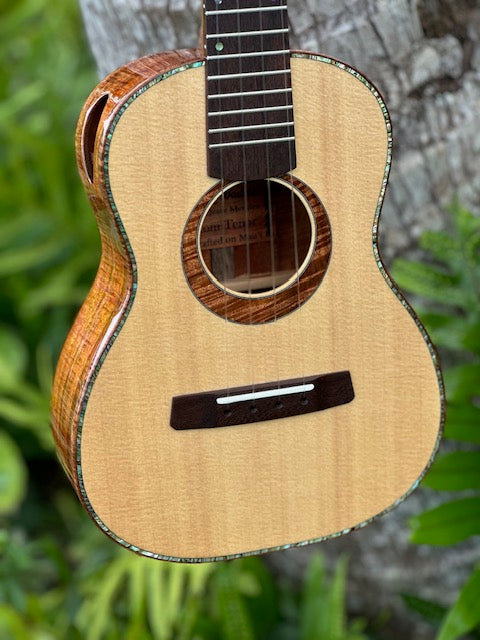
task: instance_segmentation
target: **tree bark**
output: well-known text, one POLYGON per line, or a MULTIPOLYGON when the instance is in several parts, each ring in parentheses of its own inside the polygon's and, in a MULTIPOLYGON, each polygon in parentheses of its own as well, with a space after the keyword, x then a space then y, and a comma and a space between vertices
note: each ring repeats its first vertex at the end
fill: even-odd
MULTIPOLYGON (((479 170, 480 136, 480 7, 477 0, 290 0, 291 47, 319 51, 355 66, 374 82, 386 99, 393 119, 395 148, 393 169, 381 226, 382 253, 388 261, 400 253, 413 253, 421 230, 442 228, 449 222, 445 210, 455 194, 466 207, 480 212, 480 174, 479 170)), ((400 592, 416 593, 437 600, 450 601, 478 552, 478 546, 468 543, 447 551, 409 546, 406 517, 432 504, 429 495, 420 492, 386 518, 346 538, 325 543, 321 548, 333 556, 341 549, 347 548, 352 557, 350 597, 352 606, 362 614, 378 614, 381 608, 393 608, 392 637, 432 638, 434 632, 419 625, 413 627, 412 616, 405 613, 398 596, 400 592)), ((199 40, 200 0, 80 0, 89 39, 101 76, 129 60, 155 51, 195 46, 199 40)), ((269 561, 281 571, 298 575, 309 552, 296 550, 273 555, 269 561)))
MULTIPOLYGON (((414 247, 423 228, 439 229, 446 225, 445 209, 456 194, 465 206, 480 210, 480 175, 478 171, 478 157, 480 148, 480 8, 476 0, 290 0, 289 7, 293 47, 322 52, 356 66, 376 84, 387 100, 394 124, 395 146, 394 166, 381 229, 383 255, 389 259, 414 247)), ((101 76, 127 61, 156 51, 195 46, 198 41, 201 8, 198 0, 80 0, 89 39, 101 76)))

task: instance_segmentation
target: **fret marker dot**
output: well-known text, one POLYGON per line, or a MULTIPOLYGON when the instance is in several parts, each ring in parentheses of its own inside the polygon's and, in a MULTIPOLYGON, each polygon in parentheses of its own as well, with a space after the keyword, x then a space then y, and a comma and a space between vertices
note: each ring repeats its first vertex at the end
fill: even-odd
POLYGON ((219 52, 223 51, 224 47, 224 46, 223 42, 217 42, 215 46, 216 50, 219 52))

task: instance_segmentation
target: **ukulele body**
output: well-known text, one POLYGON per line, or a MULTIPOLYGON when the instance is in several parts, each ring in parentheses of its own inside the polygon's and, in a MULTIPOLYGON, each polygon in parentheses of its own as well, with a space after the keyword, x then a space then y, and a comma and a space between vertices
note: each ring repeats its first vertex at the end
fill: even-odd
POLYGON ((80 170, 98 220, 103 249, 98 275, 62 351, 54 385, 53 426, 60 458, 84 506, 100 528, 120 544, 151 557, 192 562, 228 558, 318 541, 362 526, 397 505, 416 487, 431 463, 439 443, 444 401, 441 373, 428 336, 386 272, 376 248, 377 227, 390 165, 390 121, 380 96, 364 78, 345 65, 312 54, 294 53, 291 61, 296 130, 297 168, 291 173, 317 195, 327 215, 331 234, 331 253, 324 277, 303 305, 273 322, 240 323, 222 318, 199 300, 185 274, 182 247, 186 223, 200 200, 219 182, 207 176, 205 144, 205 69, 199 52, 183 51, 144 58, 118 70, 97 87, 84 108, 78 128, 77 145, 80 170), (349 402, 319 412, 219 428, 174 429, 170 426, 172 397, 331 373, 349 371, 355 397, 349 402))

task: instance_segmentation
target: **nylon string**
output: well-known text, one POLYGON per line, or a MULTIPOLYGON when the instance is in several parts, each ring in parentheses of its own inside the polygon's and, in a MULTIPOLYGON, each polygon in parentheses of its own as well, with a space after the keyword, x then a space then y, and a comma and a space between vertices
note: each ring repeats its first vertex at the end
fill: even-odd
MULTIPOLYGON (((296 277, 297 299, 297 310, 301 308, 300 285, 300 275, 299 271, 300 267, 299 260, 297 227, 295 199, 294 186, 292 171, 288 171, 288 175, 290 179, 291 187, 291 208, 293 232, 294 254, 296 277)), ((282 28, 288 28, 289 23, 287 11, 281 11, 282 17, 282 28)), ((303 384, 305 384, 306 374, 306 366, 304 357, 302 357, 301 364, 303 384)), ((289 166, 292 166, 292 141, 288 141, 289 157, 289 166)), ((288 33, 283 36, 284 40, 284 49, 288 49, 287 45, 288 33)), ((287 55, 291 61, 290 53, 284 54, 285 62, 285 69, 287 66, 287 55)), ((288 74, 285 72, 285 88, 288 89, 288 74)), ((286 91, 286 106, 288 106, 288 94, 286 91)))
MULTIPOLYGON (((251 264, 251 258, 249 234, 249 219, 248 196, 248 184, 246 178, 246 147, 244 143, 242 146, 243 170, 244 200, 245 226, 246 238, 246 260, 248 291, 249 321, 249 325, 251 328, 253 324, 252 301, 251 264)), ((240 76, 240 98, 242 142, 246 143, 245 132, 244 95, 243 96, 244 87, 243 78, 240 76)), ((238 53, 242 52, 241 42, 242 44, 241 35, 240 2, 237 0, 237 29, 238 53)), ((256 384, 255 379, 254 358, 250 359, 251 365, 251 392, 255 393, 256 384)), ((242 57, 239 55, 239 73, 243 74, 243 66, 242 57)), ((252 401, 252 410, 256 412, 256 400, 252 401)))
MULTIPOLYGON (((224 300, 224 320, 225 324, 224 339, 224 362, 228 364, 229 360, 228 327, 229 329, 228 316, 228 311, 227 276, 227 270, 228 258, 225 246, 221 251, 221 266, 223 273, 222 284, 224 300)), ((223 147, 220 147, 220 169, 221 191, 221 212, 223 235, 225 236, 226 223, 225 202, 225 189, 223 147)), ((227 389, 227 397, 229 397, 231 388, 230 371, 230 367, 226 366, 226 376, 225 385, 227 389)), ((220 34, 220 15, 217 12, 216 17, 216 33, 220 34)), ((217 58, 217 75, 221 76, 221 58, 217 58)), ((220 116, 220 128, 222 128, 224 123, 223 113, 220 116)), ((220 143, 223 143, 223 130, 220 133, 220 143)), ((221 83, 221 79, 216 82, 221 83)), ((221 106, 218 111, 222 111, 221 106)), ((218 8, 220 4, 216 3, 218 8)))
MULTIPOLYGON (((268 216, 270 232, 270 254, 274 310, 274 325, 277 321, 277 293, 275 249, 274 226, 272 199, 271 181, 268 170, 270 166, 270 147, 268 143, 266 145, 266 176, 267 196, 268 216)), ((277 387, 280 388, 280 367, 278 354, 278 350, 274 348, 273 352, 275 359, 275 364, 277 387)), ((265 65, 265 56, 261 56, 262 72, 262 90, 266 92, 265 65)), ((261 51, 264 51, 263 17, 263 13, 260 11, 260 31, 262 32, 261 39, 261 51)), ((263 97, 264 110, 267 107, 267 98, 264 92, 263 97)), ((267 113, 268 112, 264 111, 264 124, 268 124, 267 113)), ((272 357, 272 350, 264 356, 266 362, 268 357, 272 357)), ((268 135, 266 129, 264 135, 268 135)))

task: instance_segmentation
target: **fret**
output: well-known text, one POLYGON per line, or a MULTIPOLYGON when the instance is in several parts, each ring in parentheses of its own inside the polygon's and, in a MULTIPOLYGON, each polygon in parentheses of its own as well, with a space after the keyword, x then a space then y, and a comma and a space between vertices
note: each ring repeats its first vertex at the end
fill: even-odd
POLYGON ((255 72, 232 74, 225 74, 221 75, 207 76, 207 80, 212 81, 217 80, 246 78, 267 76, 280 75, 287 75, 291 73, 291 69, 278 69, 280 70, 266 71, 255 72))
POLYGON ((289 137, 266 139, 250 140, 234 142, 213 144, 210 144, 208 148, 212 149, 226 147, 242 146, 247 145, 267 144, 272 143, 291 141, 295 140, 294 135, 289 137))
POLYGON ((258 108, 253 108, 230 110, 219 111, 213 112, 208 112, 208 116, 211 117, 234 115, 259 113, 279 111, 289 110, 293 110, 293 105, 287 105, 283 106, 266 107, 258 108))
POLYGON ((267 124, 263 124, 240 127, 226 127, 213 129, 209 129, 208 133, 213 134, 224 133, 238 131, 246 131, 260 129, 265 129, 283 127, 293 126, 295 122, 292 121, 288 122, 283 122, 267 124))
POLYGON ((218 99, 225 98, 242 97, 262 95, 269 95, 283 93, 291 93, 293 89, 289 88, 284 89, 264 90, 245 92, 241 92, 218 94, 213 94, 208 96, 208 99, 218 99))
POLYGON ((243 52, 232 54, 225 54, 207 55, 206 60, 218 60, 236 58, 258 57, 263 56, 271 56, 283 54, 290 54, 290 49, 283 49, 279 50, 271 50, 261 51, 247 52, 243 52))
POLYGON ((276 29, 253 31, 235 32, 231 32, 215 34, 207 34, 205 38, 209 39, 213 38, 222 39, 230 37, 236 37, 259 36, 266 36, 275 34, 288 33, 289 29, 284 28, 280 29, 276 29))
POLYGON ((214 0, 204 0, 205 24, 206 87, 207 91, 206 107, 208 120, 207 135, 208 172, 211 177, 227 180, 257 180, 284 174, 294 169, 296 165, 293 100, 290 61, 289 34, 286 0, 214 0))
POLYGON ((243 8, 235 9, 211 10, 204 11, 206 16, 215 15, 235 14, 254 13, 262 12, 283 11, 287 10, 287 5, 278 5, 280 6, 264 7, 243 8))

